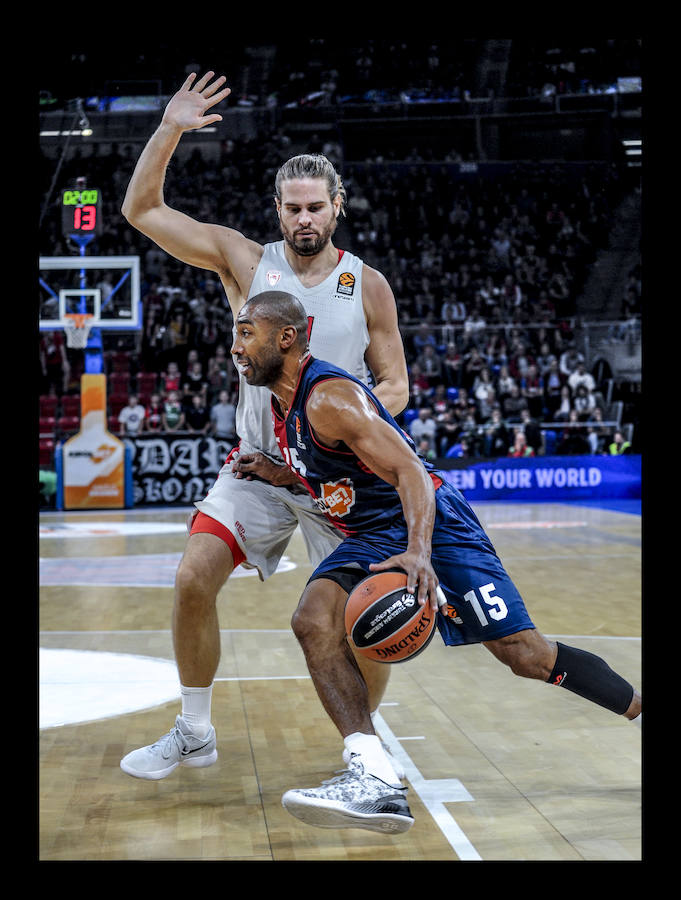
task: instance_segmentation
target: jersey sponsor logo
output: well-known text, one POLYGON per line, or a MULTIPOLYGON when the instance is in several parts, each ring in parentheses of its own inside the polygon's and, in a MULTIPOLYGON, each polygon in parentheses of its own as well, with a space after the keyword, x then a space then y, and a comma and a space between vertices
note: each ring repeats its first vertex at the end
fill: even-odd
POLYGON ((281 278, 283 274, 279 271, 271 270, 266 273, 266 278, 269 285, 273 288, 277 285, 281 278))
POLYGON ((301 437, 301 423, 298 415, 296 413, 295 419, 296 443, 298 447, 302 449, 306 449, 306 446, 301 437))
POLYGON ((341 517, 347 515, 355 502, 355 491, 352 482, 348 479, 344 479, 339 482, 325 483, 321 484, 321 500, 323 504, 323 509, 332 516, 341 517))
POLYGON ((356 278, 352 273, 346 272, 339 276, 336 293, 347 296, 352 296, 354 291, 356 278))

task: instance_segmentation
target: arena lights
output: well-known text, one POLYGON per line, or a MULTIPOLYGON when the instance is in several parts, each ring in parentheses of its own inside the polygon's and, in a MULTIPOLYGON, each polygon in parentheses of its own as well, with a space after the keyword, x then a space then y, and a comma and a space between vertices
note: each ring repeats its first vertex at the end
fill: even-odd
POLYGON ((41 137, 77 136, 87 137, 92 136, 93 130, 89 127, 81 129, 57 130, 47 130, 39 132, 41 137))
POLYGON ((642 139, 628 139, 626 140, 622 140, 622 144, 627 160, 626 164, 627 168, 641 168, 642 144, 642 139))

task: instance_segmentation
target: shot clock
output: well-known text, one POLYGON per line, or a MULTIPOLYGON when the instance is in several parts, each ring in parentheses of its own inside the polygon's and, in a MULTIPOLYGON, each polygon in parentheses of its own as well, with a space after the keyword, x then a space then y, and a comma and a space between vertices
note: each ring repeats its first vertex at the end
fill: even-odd
POLYGON ((62 191, 62 234, 67 237, 71 236, 92 235, 99 234, 101 227, 101 190, 93 188, 83 189, 66 189, 62 191))

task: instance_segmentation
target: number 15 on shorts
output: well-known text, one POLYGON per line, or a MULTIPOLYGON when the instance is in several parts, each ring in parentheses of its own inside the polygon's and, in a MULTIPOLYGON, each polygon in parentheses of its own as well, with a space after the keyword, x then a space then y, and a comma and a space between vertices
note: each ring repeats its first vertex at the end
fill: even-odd
POLYGON ((472 606, 481 625, 485 626, 489 624, 489 620, 487 616, 496 621, 504 619, 508 613, 508 609, 504 601, 500 596, 494 595, 495 587, 494 583, 489 583, 478 588, 477 591, 473 589, 467 592, 464 596, 464 600, 472 606), (486 604, 487 610, 483 607, 482 603, 486 604))

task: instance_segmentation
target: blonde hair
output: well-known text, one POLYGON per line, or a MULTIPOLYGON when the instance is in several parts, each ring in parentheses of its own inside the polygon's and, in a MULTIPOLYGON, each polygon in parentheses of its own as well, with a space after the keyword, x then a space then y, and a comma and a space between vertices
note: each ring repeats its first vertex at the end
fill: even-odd
POLYGON ((284 181, 302 178, 321 178, 325 180, 331 201, 340 195, 340 213, 345 216, 345 210, 346 192, 341 179, 334 166, 323 154, 300 154, 290 159, 279 168, 275 180, 275 196, 281 204, 281 186, 284 181))

